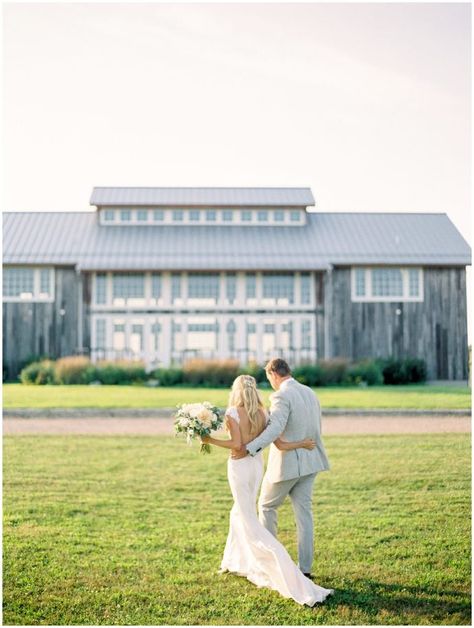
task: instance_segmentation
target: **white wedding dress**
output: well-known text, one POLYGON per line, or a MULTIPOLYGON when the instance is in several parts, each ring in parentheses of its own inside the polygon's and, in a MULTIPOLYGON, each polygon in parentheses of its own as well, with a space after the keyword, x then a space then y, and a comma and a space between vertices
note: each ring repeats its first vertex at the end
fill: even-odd
MULTIPOLYGON (((234 460, 229 457, 228 464, 228 479, 234 501, 230 514, 230 528, 220 569, 221 572, 229 571, 245 577, 259 587, 266 587, 276 590, 285 598, 291 598, 301 605, 312 606, 319 602, 323 602, 327 596, 333 593, 333 589, 326 589, 315 584, 303 574, 280 542, 259 522, 256 509, 257 493, 263 477, 263 455, 260 451, 257 455, 234 460)), ((236 407, 229 407, 225 413, 239 422, 239 416, 236 407)))

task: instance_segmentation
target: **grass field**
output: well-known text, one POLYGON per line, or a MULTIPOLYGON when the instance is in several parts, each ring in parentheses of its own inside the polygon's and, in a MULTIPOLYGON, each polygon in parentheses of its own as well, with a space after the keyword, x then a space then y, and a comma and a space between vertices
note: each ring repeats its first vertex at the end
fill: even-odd
MULTIPOLYGON (((441 434, 409 436, 326 437, 325 441, 333 469, 317 477, 314 503, 316 554, 313 571, 321 585, 335 589, 335 595, 323 605, 310 610, 265 589, 257 589, 244 578, 217 574, 227 534, 231 499, 226 478, 226 451, 215 449, 206 457, 172 437, 5 436, 4 441, 4 624, 236 625, 405 624, 470 624, 470 436, 441 434)), ((296 558, 294 520, 288 503, 280 511, 280 538, 296 558)))
MULTIPOLYGON (((5 408, 102 407, 114 408, 121 407, 126 408, 173 407, 180 403, 208 400, 219 406, 226 406, 229 391, 225 389, 181 388, 151 388, 140 386, 40 386, 16 384, 6 384, 3 388, 3 400, 5 408)), ((315 389, 321 401, 323 408, 399 408, 422 409, 469 409, 471 405, 471 390, 466 386, 450 386, 412 385, 410 386, 388 386, 361 388, 357 387, 323 388, 315 389)), ((271 390, 262 390, 263 397, 267 401, 271 390)))

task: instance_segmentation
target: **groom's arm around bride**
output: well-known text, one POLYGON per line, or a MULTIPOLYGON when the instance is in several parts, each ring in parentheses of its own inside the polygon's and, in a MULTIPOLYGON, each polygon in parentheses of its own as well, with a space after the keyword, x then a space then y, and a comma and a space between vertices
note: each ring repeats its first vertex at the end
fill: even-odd
POLYGON ((256 438, 245 446, 243 455, 249 454, 254 455, 275 441, 284 431, 287 424, 290 413, 290 408, 288 400, 283 397, 281 393, 275 392, 271 398, 271 406, 268 425, 264 431, 256 438))
POLYGON ((281 434, 286 441, 299 441, 306 438, 310 438, 316 441, 316 446, 311 450, 297 449, 290 452, 283 452, 271 447, 267 473, 275 481, 279 481, 289 479, 310 473, 329 469, 329 464, 321 436, 321 413, 319 401, 312 390, 293 379, 290 369, 286 362, 281 359, 273 359, 265 367, 268 380, 275 391, 271 397, 271 406, 268 425, 264 431, 256 438, 248 443, 237 452, 233 452, 233 457, 240 458, 249 454, 253 456, 276 440, 281 434))

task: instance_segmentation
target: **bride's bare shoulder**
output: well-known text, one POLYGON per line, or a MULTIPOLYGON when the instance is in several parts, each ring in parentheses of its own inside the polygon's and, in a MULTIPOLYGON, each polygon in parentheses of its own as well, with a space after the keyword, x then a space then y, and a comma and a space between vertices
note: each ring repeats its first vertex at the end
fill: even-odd
POLYGON ((244 407, 242 406, 236 406, 235 409, 238 415, 240 420, 248 421, 248 415, 244 407))

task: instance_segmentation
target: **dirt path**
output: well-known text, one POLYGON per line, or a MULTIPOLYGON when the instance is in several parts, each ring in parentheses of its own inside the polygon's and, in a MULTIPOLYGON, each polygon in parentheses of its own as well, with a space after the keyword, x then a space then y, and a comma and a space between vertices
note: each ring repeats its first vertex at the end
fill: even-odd
MULTIPOLYGON (((17 434, 83 434, 113 435, 127 434, 146 435, 173 434, 173 420, 169 418, 121 418, 88 417, 86 418, 3 418, 3 431, 4 435, 17 434)), ((435 416, 364 416, 344 415, 346 416, 328 416, 323 419, 323 431, 324 435, 341 434, 378 434, 441 433, 454 432, 469 433, 471 429, 471 417, 451 415, 435 416)))

